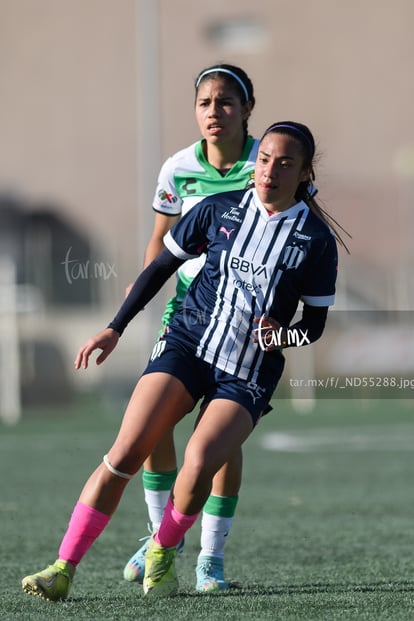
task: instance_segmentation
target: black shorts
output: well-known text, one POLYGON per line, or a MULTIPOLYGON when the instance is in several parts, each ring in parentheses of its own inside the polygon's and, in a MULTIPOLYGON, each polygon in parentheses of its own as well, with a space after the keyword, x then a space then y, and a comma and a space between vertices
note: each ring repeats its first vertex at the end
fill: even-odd
POLYGON ((215 399, 227 399, 242 405, 250 414, 255 426, 261 416, 270 410, 269 402, 275 389, 282 370, 277 378, 273 378, 265 384, 260 386, 254 382, 247 381, 225 372, 197 357, 192 349, 179 341, 171 335, 167 335, 156 342, 149 361, 143 375, 156 372, 168 373, 181 381, 196 403, 204 396, 203 405, 215 399))

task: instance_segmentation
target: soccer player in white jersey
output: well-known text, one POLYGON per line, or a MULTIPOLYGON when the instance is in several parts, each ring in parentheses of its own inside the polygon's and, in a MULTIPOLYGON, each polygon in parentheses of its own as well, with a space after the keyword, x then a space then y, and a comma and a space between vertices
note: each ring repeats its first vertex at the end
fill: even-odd
POLYGON ((95 362, 100 365, 114 349, 127 325, 185 260, 205 254, 206 260, 170 324, 161 346, 157 345, 131 397, 115 442, 86 483, 75 506, 55 562, 44 570, 23 579, 22 586, 26 592, 54 600, 67 598, 77 565, 110 520, 128 483, 167 430, 175 425, 203 399, 201 416, 187 444, 183 465, 177 476, 158 531, 152 535, 146 556, 143 590, 148 597, 163 597, 177 593, 178 583, 175 568, 176 547, 196 520, 210 493, 214 475, 250 435, 271 399, 284 367, 284 348, 312 343, 323 333, 329 305, 334 302, 337 267, 337 249, 332 222, 313 197, 310 183, 313 175, 314 138, 306 126, 293 122, 280 122, 268 127, 260 142, 255 170, 255 187, 207 197, 182 217, 165 237, 165 248, 141 274, 112 322, 80 348, 75 361, 76 369, 87 368, 90 356, 96 350, 101 350, 95 362), (302 301, 301 320, 291 324, 302 301))
MULTIPOLYGON (((258 143, 248 133, 248 120, 255 103, 253 85, 245 71, 235 65, 219 64, 202 69, 195 81, 195 115, 202 138, 168 158, 161 168, 153 202, 155 214, 154 228, 145 255, 144 268, 163 250, 163 237, 176 221, 204 197, 220 192, 246 188, 252 183, 258 143)), ((201 547, 196 568, 196 588, 200 591, 227 589, 230 585, 224 577, 224 545, 231 527, 238 499, 242 470, 241 450, 215 475, 211 493, 204 507, 201 528, 201 547)), ((165 435, 144 463, 142 479, 149 518, 148 526, 151 533, 158 529, 177 471, 177 464, 172 428, 165 435)), ((176 294, 167 304, 162 320, 162 332, 167 331, 172 318, 182 302, 188 287, 204 263, 204 255, 184 263, 177 271, 176 294)), ((141 537, 140 547, 127 562, 123 571, 125 580, 142 583, 145 567, 145 555, 150 537, 141 537)), ((232 222, 229 214, 228 225, 232 222)), ((184 543, 180 542, 179 551, 184 543)))

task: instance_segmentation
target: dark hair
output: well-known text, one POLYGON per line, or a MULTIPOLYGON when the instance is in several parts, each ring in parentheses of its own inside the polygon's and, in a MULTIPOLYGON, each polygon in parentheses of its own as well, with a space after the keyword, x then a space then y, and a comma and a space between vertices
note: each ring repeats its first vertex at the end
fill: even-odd
POLYGON ((303 200, 309 207, 333 232, 337 240, 349 255, 349 250, 338 231, 338 228, 349 237, 351 236, 328 212, 323 209, 315 199, 315 195, 317 191, 312 182, 315 178, 313 165, 316 150, 314 138, 309 128, 303 124, 291 121, 283 121, 270 125, 264 133, 260 141, 270 133, 278 133, 288 135, 295 139, 301 144, 304 160, 303 164, 305 168, 309 168, 311 172, 311 178, 299 184, 295 196, 297 201, 303 200))
MULTIPOLYGON (((222 79, 236 89, 242 104, 250 102, 253 110, 255 103, 254 89, 252 82, 244 70, 239 67, 229 64, 219 63, 203 69, 198 75, 195 81, 195 92, 197 98, 198 89, 201 83, 206 79, 222 79)), ((243 123, 243 128, 246 136, 248 132, 248 124, 246 119, 243 123)))

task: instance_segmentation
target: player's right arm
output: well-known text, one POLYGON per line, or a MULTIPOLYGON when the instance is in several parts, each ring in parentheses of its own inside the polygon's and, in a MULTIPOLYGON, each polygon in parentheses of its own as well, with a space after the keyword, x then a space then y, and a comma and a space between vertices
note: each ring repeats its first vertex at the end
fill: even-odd
POLYGON ((152 205, 155 215, 153 230, 145 251, 144 258, 144 268, 148 266, 159 254, 164 249, 163 238, 181 216, 182 201, 179 197, 175 180, 175 167, 176 169, 175 156, 168 158, 163 164, 159 173, 155 192, 152 205))
MULTIPOLYGON (((144 260, 144 269, 157 257, 164 248, 163 237, 172 227, 181 216, 169 216, 162 213, 156 212, 153 230, 145 251, 144 260)), ((126 289, 126 298, 131 290, 133 283, 130 283, 126 289)))
MULTIPOLYGON (((174 177, 174 162, 173 158, 168 158, 162 166, 159 174, 155 193, 152 206, 155 212, 155 216, 152 234, 148 242, 144 255, 144 263, 143 267, 146 268, 159 254, 164 249, 163 238, 181 216, 181 202, 178 198, 174 177), (170 202, 171 196, 173 200, 170 202)), ((127 286, 126 295, 128 295, 132 285, 127 286)))
POLYGON ((153 230, 145 251, 144 260, 144 268, 155 259, 164 247, 163 239, 166 234, 178 220, 181 216, 170 216, 156 211, 153 230))

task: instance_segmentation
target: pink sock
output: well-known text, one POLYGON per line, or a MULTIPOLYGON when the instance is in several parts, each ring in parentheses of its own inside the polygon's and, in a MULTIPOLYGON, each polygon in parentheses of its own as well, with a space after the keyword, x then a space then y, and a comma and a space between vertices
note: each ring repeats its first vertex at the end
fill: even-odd
POLYGON ((111 517, 87 505, 78 502, 75 506, 66 532, 60 546, 58 559, 69 561, 72 565, 77 566, 80 561, 107 525, 111 517))
POLYGON ((186 515, 179 512, 173 505, 171 498, 169 498, 165 509, 163 518, 159 529, 154 538, 156 542, 165 547, 169 547, 176 546, 181 541, 185 534, 197 519, 199 513, 192 515, 186 515))

